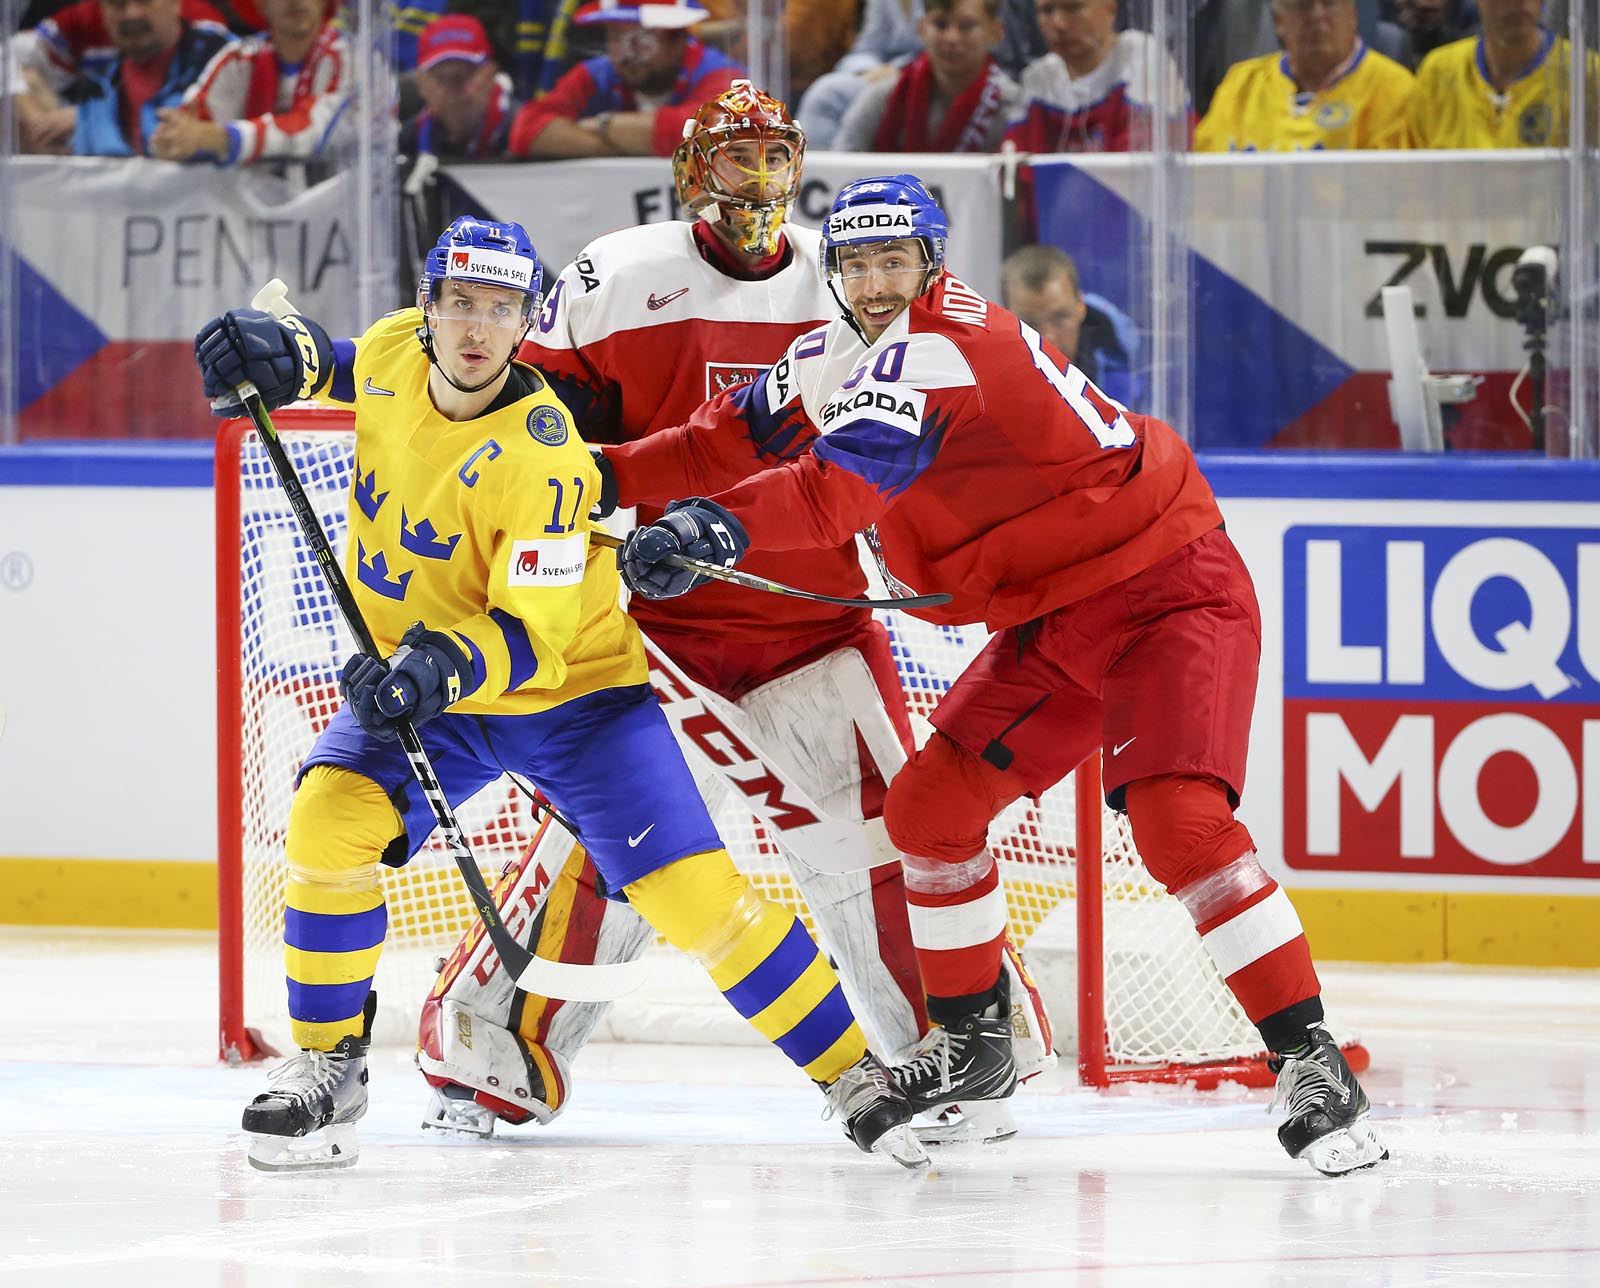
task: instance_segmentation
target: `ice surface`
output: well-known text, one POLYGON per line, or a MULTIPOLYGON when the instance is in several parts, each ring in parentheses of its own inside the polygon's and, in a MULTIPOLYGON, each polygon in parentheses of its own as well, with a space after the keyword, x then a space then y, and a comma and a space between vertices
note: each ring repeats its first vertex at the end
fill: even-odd
POLYGON ((1019 1137, 1003 1147, 943 1150, 920 1176, 857 1153, 821 1115, 822 1096, 768 1049, 598 1045, 585 1052, 572 1108, 554 1124, 478 1143, 420 1131, 424 1086, 402 1052, 377 1056, 357 1167, 285 1178, 247 1167, 238 1113, 265 1082, 264 1068, 216 1065, 214 954, 206 939, 189 935, 0 930, 0 1035, 0 1283, 23 1285, 466 1285, 993 1285, 1357 1285, 1600 1285, 1600 974, 1391 967, 1325 968, 1329 1007, 1371 1047, 1375 1065, 1365 1080, 1393 1161, 1376 1171, 1330 1181, 1280 1153, 1264 1093, 1136 1087, 1092 1094, 1061 1078, 1018 1097, 1019 1137))

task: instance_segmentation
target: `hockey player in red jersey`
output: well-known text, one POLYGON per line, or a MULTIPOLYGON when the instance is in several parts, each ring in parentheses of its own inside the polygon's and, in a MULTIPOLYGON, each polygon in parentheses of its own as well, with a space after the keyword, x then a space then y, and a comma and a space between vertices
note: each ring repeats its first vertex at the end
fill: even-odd
MULTIPOLYGON (((633 442, 684 420, 707 399, 761 375, 795 337, 820 325, 835 309, 819 270, 820 236, 785 222, 800 182, 805 139, 782 104, 743 81, 699 109, 672 163, 680 204, 696 219, 635 227, 596 239, 560 274, 522 356, 547 376, 591 442, 633 442)), ((635 598, 632 609, 651 647, 729 704, 733 726, 783 762, 807 796, 830 815, 863 822, 854 859, 805 851, 792 834, 781 834, 790 869, 879 1049, 904 1053, 928 1028, 899 855, 885 837, 880 817, 887 782, 913 749, 909 723, 887 632, 869 613, 718 586, 673 606, 635 598)), ((441 974, 423 1010, 420 1065, 435 1091, 428 1122, 485 1133, 496 1119, 549 1121, 570 1094, 571 1062, 602 1016, 604 1004, 517 994, 494 971, 485 947, 465 940, 441 974), (457 1038, 461 1011, 478 1020, 471 1046, 457 1038)), ((545 831, 541 858, 529 854, 496 894, 506 907, 523 900, 551 910, 528 918, 538 954, 567 963, 616 963, 644 952, 650 933, 628 908, 599 898, 592 864, 570 838, 545 831), (534 887, 548 879, 551 890, 540 904, 534 887)), ((852 532, 821 548, 759 556, 750 564, 760 574, 852 598, 867 589, 852 532)), ((1025 1074, 1050 1060, 1047 1020, 1012 959, 1018 982, 1025 1074)), ((810 433, 797 415, 792 426, 771 421, 756 449, 764 461, 778 462, 802 450, 810 433)), ((992 1140, 1015 1131, 1008 1113, 976 1122, 930 1124, 925 1139, 974 1134, 992 1140)), ((997 922, 984 928, 986 940, 1004 933, 1004 905, 997 902, 997 922)), ((712 799, 729 789, 708 774, 700 784, 712 799)))
POLYGON ((823 232, 824 270, 845 316, 799 339, 763 380, 702 409, 686 425, 607 452, 624 492, 648 486, 680 497, 655 524, 635 530, 621 553, 624 578, 637 594, 672 598, 703 580, 671 560, 682 553, 731 565, 746 551, 829 546, 875 523, 892 574, 919 592, 949 592, 950 604, 917 614, 938 623, 984 623, 996 634, 933 712, 937 733, 892 782, 884 813, 890 838, 903 853, 933 1030, 895 1076, 919 1109, 1012 1090, 998 944, 951 950, 949 929, 979 916, 996 867, 984 844, 988 822, 1012 800, 1044 791, 1101 747, 1108 803, 1126 813, 1149 872, 1187 907, 1208 950, 1274 1058, 1289 1116, 1278 1132, 1286 1151, 1330 1175, 1372 1165, 1388 1157, 1367 1120, 1368 1101, 1324 1024, 1319 985, 1296 910, 1258 862, 1250 834, 1233 816, 1243 784, 1262 629, 1251 582, 1188 446, 1163 422, 1123 412, 1034 331, 945 271, 946 217, 917 178, 900 175, 851 183, 839 194, 823 232), (736 453, 801 417, 821 434, 799 458, 740 481, 736 453))

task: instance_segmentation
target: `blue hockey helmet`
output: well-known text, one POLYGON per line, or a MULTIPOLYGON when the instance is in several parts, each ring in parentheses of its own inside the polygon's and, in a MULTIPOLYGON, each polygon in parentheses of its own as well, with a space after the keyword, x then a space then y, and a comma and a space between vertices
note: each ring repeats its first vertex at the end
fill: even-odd
POLYGON ((542 264, 525 229, 519 223, 491 221, 462 215, 453 222, 427 254, 418 289, 418 306, 424 308, 433 300, 439 281, 451 280, 505 287, 525 293, 528 299, 522 316, 530 322, 542 302, 542 264))
POLYGON ((922 241, 930 268, 923 287, 943 268, 949 229, 946 214, 918 177, 905 173, 857 180, 846 185, 837 195, 823 228, 821 269, 827 278, 836 270, 840 247, 899 239, 916 239, 922 241))

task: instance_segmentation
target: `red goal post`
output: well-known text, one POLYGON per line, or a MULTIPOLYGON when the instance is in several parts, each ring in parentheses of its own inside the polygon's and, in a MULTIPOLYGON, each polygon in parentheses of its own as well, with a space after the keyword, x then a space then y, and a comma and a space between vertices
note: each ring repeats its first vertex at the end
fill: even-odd
MULTIPOLYGON (((282 958, 282 841, 297 765, 339 705, 338 667, 353 649, 251 425, 231 420, 220 430, 216 461, 220 1051, 229 1060, 248 1059, 288 1045, 282 958)), ((997 818, 989 837, 1006 881, 1012 931, 1051 1006, 1060 1053, 1070 1059, 1074 1032, 1080 1080, 1091 1086, 1129 1079, 1214 1084, 1225 1077, 1258 1086, 1270 1080, 1255 1033, 1202 949, 1185 910, 1149 879, 1137 857, 1125 819, 1104 809, 1096 760, 1036 802, 1020 801, 997 818)), ((412 1044, 418 1010, 440 957, 449 952, 473 915, 466 891, 444 848, 432 840, 404 869, 384 869, 391 927, 375 984, 383 1001, 376 1040, 412 1044)), ((661 944, 650 991, 617 1003, 602 1035, 635 1040, 749 1042, 748 1030, 689 962, 661 944)), ((282 441, 336 549, 343 551, 353 452, 352 416, 346 410, 286 408, 273 417, 282 441)), ((938 628, 900 613, 885 616, 914 717, 924 716, 985 639, 981 629, 938 628)), ((534 832, 533 811, 516 789, 504 781, 455 806, 475 856, 490 882, 534 832)), ((731 852, 762 893, 806 912, 774 842, 751 816, 730 800, 713 811, 731 852)))

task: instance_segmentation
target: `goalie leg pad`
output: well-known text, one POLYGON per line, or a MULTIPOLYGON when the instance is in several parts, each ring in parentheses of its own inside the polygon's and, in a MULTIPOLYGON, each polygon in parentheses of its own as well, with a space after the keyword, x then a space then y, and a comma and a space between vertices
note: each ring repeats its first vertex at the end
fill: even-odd
POLYGON ((547 1048, 527 1043, 517 1034, 493 1022, 477 1018, 459 1000, 430 998, 425 1006, 417 1063, 428 1083, 441 1092, 423 1126, 450 1128, 488 1136, 495 1118, 516 1125, 532 1120, 547 1124, 566 1107, 571 1065, 559 1054, 547 1048), (470 1097, 448 1094, 452 1087, 472 1092, 470 1097), (468 1103, 485 1112, 468 1113, 463 1104, 468 1103))
POLYGON ((1056 1064, 1056 1056, 1053 1045, 1053 1026, 1041 993, 1028 970, 1021 953, 1007 934, 1003 947, 1003 968, 1010 978, 1009 992, 1012 1028, 1012 1050, 1018 1081, 1022 1083, 1056 1064))
POLYGON ((785 833, 778 838, 795 880, 813 916, 822 945, 835 961, 854 1008, 874 1038, 874 1049, 896 1056, 923 1036, 927 1023, 921 976, 911 936, 899 853, 890 843, 880 817, 887 782, 905 761, 910 729, 885 630, 875 622, 873 632, 861 632, 859 647, 843 647, 748 692, 736 704, 754 734, 817 805, 833 817, 862 822, 866 870, 818 872, 800 835, 785 833), (886 667, 895 687, 886 695, 878 674, 886 667))
MULTIPOLYGON (((563 1109, 571 1092, 571 1067, 610 1004, 546 998, 517 989, 485 934, 481 921, 476 921, 443 965, 423 1009, 417 1062, 436 1093, 429 1107, 427 1123, 487 1135, 496 1117, 512 1123, 547 1122, 563 1109)), ((585 851, 561 825, 548 818, 517 862, 507 865, 492 894, 512 936, 544 958, 575 964, 601 964, 636 960, 653 939, 650 929, 630 906, 603 898, 595 887, 595 870, 585 851)))
MULTIPOLYGON (((753 739, 780 761, 799 787, 830 817, 853 821, 877 815, 884 786, 906 761, 910 740, 909 722, 898 686, 888 698, 861 650, 848 646, 785 674, 745 694, 736 704, 749 726, 753 739)), ((887 636, 881 646, 887 654, 887 636)))

